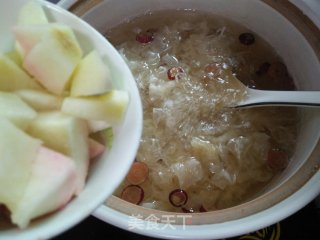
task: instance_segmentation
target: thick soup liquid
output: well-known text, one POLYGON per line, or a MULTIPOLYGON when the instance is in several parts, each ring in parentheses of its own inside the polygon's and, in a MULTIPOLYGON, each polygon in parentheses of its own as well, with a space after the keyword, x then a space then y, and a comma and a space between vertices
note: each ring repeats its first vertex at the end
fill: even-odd
POLYGON ((117 48, 128 63, 137 82, 143 102, 144 112, 144 128, 140 147, 133 167, 126 179, 114 194, 135 204, 156 209, 179 212, 195 212, 208 211, 230 207, 245 201, 258 192, 278 173, 286 167, 295 145, 298 118, 296 108, 271 107, 248 109, 236 109, 231 107, 238 101, 247 96, 245 85, 253 88, 290 90, 294 89, 294 84, 281 59, 269 45, 257 35, 240 25, 220 17, 208 15, 194 11, 169 11, 150 13, 122 24, 106 32, 106 36, 117 48))

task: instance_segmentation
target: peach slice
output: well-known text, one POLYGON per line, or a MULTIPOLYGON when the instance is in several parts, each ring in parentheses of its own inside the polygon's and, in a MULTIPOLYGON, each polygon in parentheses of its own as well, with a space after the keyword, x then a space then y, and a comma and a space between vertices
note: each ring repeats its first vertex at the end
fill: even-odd
POLYGON ((90 120, 102 120, 107 122, 113 124, 119 123, 123 116, 127 107, 129 99, 128 92, 118 90, 114 90, 100 96, 81 97, 77 98, 69 97, 65 98, 62 105, 61 111, 68 114, 78 117, 90 120))
MULTIPOLYGON (((23 6, 20 10, 18 17, 18 25, 22 26, 23 25, 45 24, 49 22, 46 15, 43 9, 40 4, 39 4, 35 1, 30 1, 24 5, 23 6)), ((19 42, 15 41, 15 48, 18 53, 21 57, 24 57, 26 53, 22 47, 19 42)))
POLYGON ((108 128, 112 126, 107 122, 102 120, 88 120, 87 122, 90 134, 91 133, 99 132, 100 131, 108 128))
POLYGON ((29 136, 19 129, 6 119, 0 117, 0 190, 0 202, 5 205, 12 213, 16 210, 23 193, 31 176, 33 162, 37 155, 37 152, 42 142, 29 136))
POLYGON ((22 69, 13 61, 8 57, 5 55, 1 55, 0 53, 0 90, 3 91, 12 91, 20 89, 41 89, 41 86, 33 79, 22 69))
POLYGON ((12 93, 2 92, 0 90, 0 116, 6 118, 16 125, 18 127, 23 130, 25 130, 30 122, 37 116, 37 113, 29 106, 24 102, 16 95, 12 93))
POLYGON ((61 208, 71 200, 76 188, 76 179, 77 181, 76 169, 74 161, 68 157, 44 147, 40 147, 32 166, 31 177, 21 198, 19 198, 18 204, 16 209, 12 211, 11 220, 21 228, 25 228, 29 223, 33 219, 61 208))
POLYGON ((102 59, 96 51, 92 51, 86 56, 82 60, 77 67, 75 71, 71 80, 71 84, 70 95, 75 97, 82 96, 87 96, 103 94, 113 89, 112 85, 111 74, 108 65, 105 64, 102 59))
POLYGON ((16 96, 17 95, 25 102, 30 106, 37 111, 44 111, 59 110, 61 107, 63 99, 62 97, 43 91, 28 89, 24 89, 16 91, 15 92, 16 96))
POLYGON ((28 3, 24 4, 20 10, 18 17, 18 23, 19 25, 30 24, 41 24, 48 23, 48 20, 44 11, 40 4, 35 1, 29 1, 28 3))
POLYGON ((39 43, 34 46, 24 59, 23 66, 27 71, 27 72, 33 76, 50 92, 60 95, 65 91, 67 87, 72 74, 75 68, 82 58, 82 51, 76 38, 71 28, 66 26, 60 26, 58 27, 53 27, 44 35, 39 43))
POLYGON ((97 141, 93 140, 94 139, 89 138, 89 153, 90 159, 92 159, 98 156, 104 152, 106 148, 105 145, 102 144, 97 141))
POLYGON ((45 146, 51 149, 59 152, 67 156, 69 156, 75 161, 77 173, 77 185, 76 194, 80 193, 84 186, 89 166, 89 157, 88 134, 88 129, 86 121, 57 111, 55 112, 49 112, 39 113, 37 117, 32 122, 27 130, 30 135, 40 139, 43 141, 45 146))
POLYGON ((17 51, 14 49, 10 51, 5 53, 5 56, 9 58, 12 61, 19 67, 22 69, 22 60, 21 56, 18 51, 17 51))
POLYGON ((50 31, 50 29, 54 27, 58 28, 63 25, 61 25, 54 23, 48 23, 50 24, 26 25, 18 25, 13 28, 13 32, 16 40, 19 46, 18 47, 18 52, 21 53, 23 59, 30 51, 31 51, 33 47, 41 41, 44 35, 50 31))

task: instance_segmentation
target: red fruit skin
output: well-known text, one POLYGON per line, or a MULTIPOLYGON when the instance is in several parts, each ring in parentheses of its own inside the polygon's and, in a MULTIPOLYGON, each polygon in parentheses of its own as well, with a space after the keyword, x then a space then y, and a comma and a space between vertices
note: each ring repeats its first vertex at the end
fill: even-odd
POLYGON ((289 156, 288 156, 287 152, 284 151, 279 149, 270 149, 268 153, 267 162, 268 166, 273 170, 282 170, 286 168, 288 164, 289 160, 289 156))
POLYGON ((139 33, 136 36, 136 41, 140 42, 138 43, 146 44, 152 42, 154 39, 154 37, 152 33, 148 32, 145 33, 143 32, 139 33))
POLYGON ((179 75, 177 74, 182 73, 184 72, 182 68, 180 67, 174 67, 170 68, 167 72, 167 75, 169 80, 174 80, 179 79, 179 75))
POLYGON ((129 185, 122 191, 121 196, 122 199, 132 203, 138 205, 143 201, 144 197, 144 191, 140 186, 136 185, 129 185), (130 192, 131 190, 135 190, 140 191, 140 196, 137 197, 139 198, 133 199, 129 197, 131 197, 130 194, 131 194, 130 192))
POLYGON ((180 189, 176 189, 172 191, 169 195, 169 200, 172 205, 176 207, 180 207, 184 206, 187 202, 188 200, 188 196, 186 192, 184 190, 180 189), (174 198, 178 198, 179 200, 179 202, 175 202, 174 199, 174 198))

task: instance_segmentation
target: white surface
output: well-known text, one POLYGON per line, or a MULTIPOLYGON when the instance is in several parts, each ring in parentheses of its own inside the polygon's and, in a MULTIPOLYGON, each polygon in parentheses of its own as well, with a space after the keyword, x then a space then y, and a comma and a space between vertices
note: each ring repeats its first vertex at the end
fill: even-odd
MULTIPOLYGON (((85 44, 85 53, 94 48, 110 63, 112 74, 119 88, 129 91, 130 103, 123 123, 116 129, 113 147, 110 152, 106 153, 94 163, 91 169, 86 186, 82 193, 63 209, 42 219, 24 230, 13 229, 9 230, 1 230, 0 235, 0 239, 22 240, 48 239, 72 227, 88 216, 95 209, 110 195, 120 183, 128 171, 135 156, 141 134, 142 124, 142 109, 139 94, 133 78, 125 63, 116 50, 106 41, 104 37, 86 23, 68 12, 60 8, 55 5, 44 1, 39 1, 45 6, 45 10, 51 20, 62 22, 67 24, 73 28, 81 44, 85 44)), ((0 51, 7 51, 13 47, 13 38, 11 34, 11 28, 16 22, 18 12, 22 5, 29 0, 16 0, 14 1, 0 1, 0 31, 1 35, 0 42, 0 51)))
MULTIPOLYGON (((100 31, 104 31, 127 19, 144 13, 150 10, 172 9, 197 9, 230 18, 245 25, 268 41, 283 58, 299 89, 306 90, 320 90, 320 64, 316 56, 306 40, 292 24, 274 10, 260 1, 252 0, 213 0, 154 0, 150 1, 140 0, 133 0, 129 2, 125 0, 105 0, 104 2, 90 11, 84 18, 100 31)), ((130 229, 134 232, 155 237, 178 239, 216 239, 234 236, 257 230, 286 218, 303 207, 320 193, 320 172, 318 172, 304 187, 284 201, 260 213, 238 220, 217 224, 186 226, 186 230, 181 227, 173 229, 167 228, 163 230, 147 228, 147 223, 143 222, 141 229, 130 229)), ((302 110, 302 116, 309 116, 302 119, 301 132, 297 140, 297 146, 301 146, 296 151, 290 164, 277 181, 270 184, 269 189, 275 187, 289 179, 298 169, 309 155, 319 139, 320 133, 320 111, 311 109, 302 110)), ((107 207, 103 206, 96 210, 93 215, 109 223, 127 230, 130 217, 107 207)))

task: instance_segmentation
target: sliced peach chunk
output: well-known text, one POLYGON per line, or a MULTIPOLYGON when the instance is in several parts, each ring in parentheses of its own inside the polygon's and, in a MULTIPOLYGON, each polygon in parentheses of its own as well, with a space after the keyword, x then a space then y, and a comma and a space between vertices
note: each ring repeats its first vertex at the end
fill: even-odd
POLYGON ((31 122, 27 131, 33 136, 42 140, 46 146, 67 156, 69 156, 75 161, 77 173, 77 185, 76 194, 80 193, 84 186, 88 171, 89 165, 89 157, 88 134, 88 128, 85 120, 61 113, 57 111, 55 112, 47 112, 39 113, 37 117, 31 122))
POLYGON ((71 200, 76 188, 77 177, 75 164, 73 160, 59 153, 44 147, 40 147, 32 166, 31 177, 22 196, 19 201, 16 209, 12 213, 11 219, 13 223, 17 224, 21 228, 25 228, 29 223, 33 219, 61 208, 71 200))
POLYGON ((104 152, 106 148, 105 145, 102 144, 97 141, 93 140, 94 139, 89 138, 89 153, 90 159, 92 159, 98 156, 104 152))
POLYGON ((1 55, 0 53, 0 90, 3 91, 12 91, 20 89, 41 89, 41 86, 33 79, 22 69, 13 61, 7 56, 5 55, 1 55))
POLYGON ((56 94, 62 94, 66 89, 72 74, 75 68, 82 58, 82 51, 78 42, 71 28, 66 26, 61 26, 57 27, 52 27, 43 37, 39 43, 34 46, 24 59, 23 66, 29 74, 33 76, 49 91, 56 94))
POLYGON ((112 84, 112 79, 110 71, 108 65, 105 64, 102 59, 96 51, 92 51, 86 56, 82 60, 77 67, 74 73, 72 78, 71 83, 70 95, 76 97, 81 96, 85 96, 98 95, 103 94, 113 89, 112 84))
POLYGON ((45 91, 36 90, 28 89, 24 89, 16 91, 15 92, 16 96, 17 95, 25 102, 30 106, 37 111, 44 111, 59 110, 61 107, 63 99, 61 96, 58 96, 45 91))
POLYGON ((29 136, 6 119, 0 117, 0 190, 0 203, 4 204, 12 213, 16 210, 23 193, 31 176, 33 163, 42 142, 29 136))
POLYGON ((107 122, 111 124, 116 124, 122 119, 128 104, 129 99, 128 92, 118 90, 114 90, 100 96, 80 97, 76 98, 70 97, 64 99, 62 106, 61 111, 74 116, 90 120, 102 120, 107 122))
POLYGON ((12 93, 4 92, 0 92, 0 116, 6 118, 16 125, 18 127, 22 129, 26 129, 29 123, 35 118, 37 114, 34 109, 33 109, 24 102, 16 95, 12 93))

